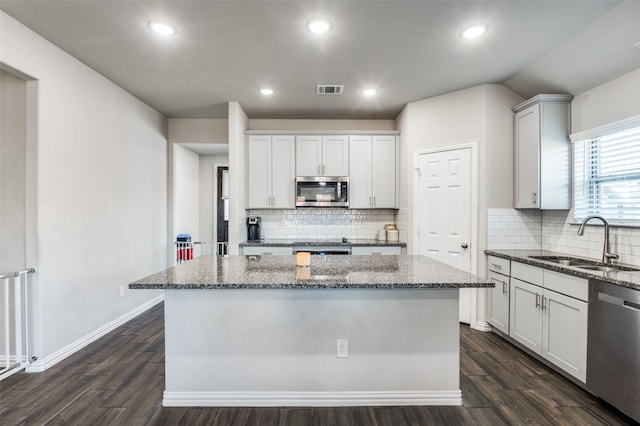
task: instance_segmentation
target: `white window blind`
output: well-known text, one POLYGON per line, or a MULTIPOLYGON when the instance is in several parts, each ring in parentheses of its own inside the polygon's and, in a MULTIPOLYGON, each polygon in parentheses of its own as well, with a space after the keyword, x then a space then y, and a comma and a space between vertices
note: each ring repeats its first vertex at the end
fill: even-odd
POLYGON ((574 218, 577 222, 589 215, 596 214, 603 216, 612 223, 619 223, 640 224, 640 123, 632 127, 626 126, 619 130, 610 130, 610 132, 586 139, 579 140, 574 143, 574 218))

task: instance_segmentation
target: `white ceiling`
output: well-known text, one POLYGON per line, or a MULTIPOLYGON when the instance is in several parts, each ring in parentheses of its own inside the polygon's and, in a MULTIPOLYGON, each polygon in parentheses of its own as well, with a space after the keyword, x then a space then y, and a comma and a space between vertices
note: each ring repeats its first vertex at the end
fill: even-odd
POLYGON ((1 0, 1 9, 170 118, 226 118, 228 101, 238 101, 251 118, 395 118, 405 103, 484 83, 503 83, 525 98, 540 93, 566 93, 577 94, 640 67, 640 48, 633 47, 640 39, 640 1, 577 0, 435 1, 244 1, 199 1, 1 0), (305 22, 316 15, 330 18, 334 26, 331 32, 320 37, 306 31, 305 22), (167 20, 177 27, 178 35, 164 39, 148 31, 147 22, 153 19, 167 20), (464 26, 478 22, 489 24, 491 30, 481 39, 465 40, 458 36, 464 26), (315 84, 345 84, 345 93, 340 96, 316 96, 315 84), (381 89, 377 97, 364 99, 359 90, 372 85, 381 89), (261 86, 273 87, 277 93, 269 98, 257 93, 261 86))

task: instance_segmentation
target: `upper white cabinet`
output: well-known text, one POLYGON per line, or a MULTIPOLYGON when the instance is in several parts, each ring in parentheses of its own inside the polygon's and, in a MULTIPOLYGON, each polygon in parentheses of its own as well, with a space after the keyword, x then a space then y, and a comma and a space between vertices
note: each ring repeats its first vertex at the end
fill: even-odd
POLYGON ((569 209, 571 205, 571 146, 569 138, 570 126, 570 109, 571 95, 545 95, 539 95, 520 104, 513 108, 514 116, 515 185, 514 204, 517 209, 533 208, 538 209, 569 209))
POLYGON ((397 137, 393 135, 349 136, 349 176, 350 180, 349 185, 350 208, 366 209, 371 208, 397 208, 396 196, 397 180, 397 137))
POLYGON ((271 208, 288 209, 295 209, 295 204, 294 196, 295 192, 295 137, 286 135, 281 136, 273 135, 250 135, 247 140, 247 183, 246 188, 248 209, 267 209, 271 208))
POLYGON ((314 135, 296 136, 296 176, 349 176, 349 137, 344 135, 334 135, 328 136, 314 135))

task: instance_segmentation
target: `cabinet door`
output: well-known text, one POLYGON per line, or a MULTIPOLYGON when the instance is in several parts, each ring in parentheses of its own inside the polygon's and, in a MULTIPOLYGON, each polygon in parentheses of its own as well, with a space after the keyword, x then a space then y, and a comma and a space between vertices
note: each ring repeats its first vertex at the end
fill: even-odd
POLYGON ((271 191, 272 197, 271 204, 272 208, 292 209, 295 208, 295 141, 294 136, 273 136, 271 143, 271 168, 272 186, 271 191))
POLYGON ((372 194, 373 198, 372 203, 374 208, 396 208, 396 140, 395 136, 374 136, 372 142, 372 194))
POLYGON ((540 105, 536 104, 519 112, 515 116, 515 187, 515 208, 535 208, 539 207, 539 178, 540 166, 539 162, 540 154, 540 105))
POLYGON ((542 302, 543 320, 543 334, 542 355, 547 359, 583 382, 586 382, 587 332, 587 314, 588 304, 584 302, 545 289, 542 302))
POLYGON ((271 172, 270 168, 271 156, 271 136, 249 136, 247 146, 247 183, 246 187, 247 197, 247 209, 271 208, 271 172))
POLYGON ((510 312, 509 335, 514 339, 523 345, 536 353, 541 354, 542 332, 542 312, 540 307, 542 296, 542 288, 519 280, 511 277, 510 312))
POLYGON ((371 144, 372 140, 371 136, 351 136, 349 142, 350 173, 349 174, 349 207, 355 209, 365 209, 372 208, 372 195, 371 191, 372 185, 371 181, 372 173, 371 144))
POLYGON ((297 136, 295 144, 295 167, 297 176, 321 176, 321 144, 322 140, 321 136, 297 136))
POLYGON ((489 289, 488 307, 488 322, 497 329, 505 334, 509 334, 509 311, 510 277, 493 272, 489 272, 489 280, 495 284, 495 287, 489 289))
POLYGON ((322 153, 321 174, 324 176, 349 176, 349 140, 348 136, 322 136, 322 153))

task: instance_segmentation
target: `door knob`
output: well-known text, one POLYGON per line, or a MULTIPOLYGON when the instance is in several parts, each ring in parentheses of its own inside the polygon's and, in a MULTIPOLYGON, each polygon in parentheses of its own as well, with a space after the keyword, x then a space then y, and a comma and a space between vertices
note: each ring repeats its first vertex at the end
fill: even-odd
POLYGON ((463 249, 467 249, 468 248, 468 244, 466 243, 462 243, 461 246, 463 249))

